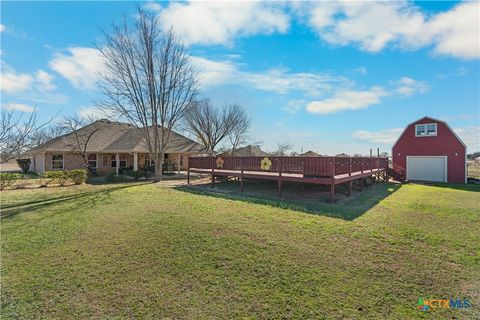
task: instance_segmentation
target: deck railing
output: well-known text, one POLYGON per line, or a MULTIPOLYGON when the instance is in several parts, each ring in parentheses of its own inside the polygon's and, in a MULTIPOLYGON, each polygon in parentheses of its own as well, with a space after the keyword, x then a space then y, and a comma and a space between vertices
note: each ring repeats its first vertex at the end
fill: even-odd
POLYGON ((299 174, 305 177, 332 177, 337 175, 348 174, 355 172, 364 172, 378 169, 385 170, 388 166, 388 159, 381 157, 290 157, 292 156, 282 157, 271 156, 265 157, 238 157, 216 156, 214 157, 189 157, 188 167, 192 170, 196 169, 205 170, 223 170, 263 172, 291 174, 299 174), (262 161, 265 163, 262 167, 262 161))

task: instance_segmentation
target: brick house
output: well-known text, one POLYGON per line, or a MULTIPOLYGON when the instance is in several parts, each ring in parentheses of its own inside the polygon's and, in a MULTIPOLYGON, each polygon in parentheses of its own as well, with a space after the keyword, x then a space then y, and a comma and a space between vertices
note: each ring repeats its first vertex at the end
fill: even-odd
MULTIPOLYGON (((118 173, 120 168, 129 168, 133 170, 140 170, 147 166, 152 165, 147 145, 143 136, 139 129, 130 124, 110 121, 102 119, 80 129, 75 133, 70 133, 50 140, 43 144, 32 149, 28 154, 32 160, 31 167, 32 172, 42 173, 51 170, 70 170, 87 167, 79 151, 79 146, 84 149, 90 166, 100 174, 105 174, 114 172, 118 173)), ((188 156, 199 154, 203 152, 203 147, 197 143, 177 133, 172 131, 170 137, 170 141, 165 153, 164 165, 170 171, 186 170, 188 165, 188 156)))

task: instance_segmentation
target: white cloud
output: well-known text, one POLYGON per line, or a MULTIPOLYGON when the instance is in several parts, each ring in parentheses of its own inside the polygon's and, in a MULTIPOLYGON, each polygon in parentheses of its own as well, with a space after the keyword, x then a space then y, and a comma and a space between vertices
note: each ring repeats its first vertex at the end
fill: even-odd
POLYGON ((236 84, 251 87, 260 90, 282 94, 286 94, 295 91, 301 92, 313 97, 318 96, 335 88, 342 88, 350 85, 350 81, 345 77, 333 75, 325 73, 304 73, 306 72, 293 73, 283 68, 274 68, 259 72, 251 72, 241 70, 241 65, 230 60, 222 61, 215 61, 199 57, 191 57, 193 63, 200 73, 200 83, 203 88, 219 85, 228 84, 236 84))
POLYGON ((282 68, 275 68, 260 72, 241 71, 241 64, 230 60, 220 61, 215 61, 200 57, 191 56, 192 62, 199 71, 200 83, 201 87, 206 88, 219 85, 232 84, 251 87, 255 89, 282 94, 297 92, 309 98, 316 98, 329 95, 331 97, 306 103, 304 99, 292 100, 283 109, 286 113, 295 114, 300 110, 299 104, 305 105, 308 112, 320 114, 328 114, 346 110, 353 110, 362 109, 380 103, 382 98, 388 96, 400 96, 407 97, 428 91, 429 87, 427 83, 406 76, 396 81, 391 81, 389 87, 374 86, 366 90, 352 90, 354 83, 346 77, 324 73, 308 73, 302 72, 294 73, 282 68))
POLYGON ((368 74, 367 73, 367 68, 365 66, 361 66, 356 68, 355 67, 354 72, 361 74, 362 75, 368 74))
POLYGON ((24 73, 20 73, 16 71, 13 67, 7 64, 2 61, 1 84, 1 91, 11 94, 37 91, 41 93, 54 90, 57 88, 52 82, 54 77, 42 69, 37 70, 35 74, 24 73))
POLYGON ((282 110, 289 114, 293 115, 296 114, 304 107, 307 102, 308 101, 300 99, 298 100, 290 100, 287 105, 282 108, 282 110))
POLYGON ((153 1, 146 1, 148 2, 144 3, 143 8, 151 11, 158 12, 162 9, 161 5, 157 2, 153 1))
POLYGON ((214 44, 227 45, 232 45, 233 41, 236 36, 248 36, 258 34, 271 34, 277 32, 283 33, 288 30, 290 22, 289 16, 285 11, 285 5, 273 2, 243 1, 235 2, 221 1, 201 2, 192 1, 185 3, 173 2, 166 8, 160 11, 159 15, 161 24, 163 29, 167 30, 173 27, 176 33, 185 41, 189 44, 199 44, 210 45, 214 44))
POLYGON ((408 1, 372 2, 341 1, 333 3, 317 2, 307 14, 308 22, 323 39, 329 43, 336 45, 343 45, 356 44, 364 51, 378 52, 390 45, 398 46, 403 49, 415 49, 427 46, 434 46, 434 53, 450 55, 462 58, 480 58, 479 24, 478 13, 480 9, 478 1, 464 2, 459 4, 451 10, 428 17, 416 6, 408 1))
POLYGON ((0 32, 2 32, 6 30, 6 29, 5 25, 1 24, 0 25, 0 32))
POLYGON ((105 70, 105 65, 102 57, 99 51, 95 48, 79 47, 70 47, 66 49, 67 53, 57 53, 53 60, 50 61, 50 67, 64 77, 75 87, 79 89, 94 89, 99 78, 100 73, 105 70))
POLYGON ((98 120, 104 118, 111 119, 109 120, 114 120, 115 118, 115 114, 111 111, 101 109, 95 106, 90 106, 86 107, 81 107, 77 112, 78 116, 84 119, 94 120, 98 120))
POLYGON ((367 90, 338 90, 332 97, 321 100, 313 101, 307 104, 307 111, 312 113, 321 114, 329 114, 347 110, 353 110, 364 109, 380 103, 382 98, 390 96, 399 96, 408 97, 418 93, 423 93, 429 90, 429 85, 425 82, 415 80, 409 77, 403 77, 399 80, 395 81, 391 81, 391 87, 374 86, 367 90))
POLYGON ((381 98, 390 94, 380 87, 373 87, 368 90, 359 91, 350 90, 337 92, 333 97, 324 100, 314 101, 307 104, 307 111, 312 113, 321 114, 327 114, 334 113, 346 110, 354 110, 363 109, 376 104, 380 103, 381 98))
POLYGON ((9 104, 2 105, 2 108, 6 110, 18 111, 25 112, 33 112, 34 108, 30 106, 25 104, 13 103, 7 103, 9 104))
POLYGON ((369 131, 361 130, 353 132, 352 136, 357 139, 366 141, 374 143, 378 143, 393 144, 399 137, 403 130, 402 128, 392 128, 394 129, 389 129, 378 131, 369 131))
POLYGON ((426 24, 436 45, 434 49, 435 53, 465 58, 480 58, 480 26, 479 19, 480 5, 478 1, 464 2, 447 12, 439 14, 434 17, 426 24))
POLYGON ((36 71, 35 77, 37 84, 36 84, 39 91, 52 91, 56 89, 56 87, 52 82, 54 78, 54 77, 45 71, 40 69, 36 71))
POLYGON ((429 86, 427 83, 420 81, 415 80, 409 77, 404 77, 399 80, 395 82, 394 83, 398 86, 396 90, 398 94, 408 97, 416 93, 423 93, 429 90, 429 86))
POLYGON ((470 127, 455 128, 453 129, 467 146, 468 152, 470 153, 480 151, 480 126, 468 126, 470 127))
POLYGON ((34 79, 30 74, 26 73, 17 73, 14 69, 7 65, 2 63, 1 82, 1 91, 8 93, 13 93, 22 92, 30 89, 33 83, 34 79))

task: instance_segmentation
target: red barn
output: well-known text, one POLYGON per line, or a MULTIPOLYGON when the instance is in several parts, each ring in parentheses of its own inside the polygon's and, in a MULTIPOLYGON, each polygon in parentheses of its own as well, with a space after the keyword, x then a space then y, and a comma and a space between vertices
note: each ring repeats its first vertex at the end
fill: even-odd
POLYGON ((408 125, 404 130, 392 148, 392 159, 395 171, 400 172, 408 180, 459 183, 466 183, 466 146, 450 127, 446 122, 428 117, 424 117, 408 125))

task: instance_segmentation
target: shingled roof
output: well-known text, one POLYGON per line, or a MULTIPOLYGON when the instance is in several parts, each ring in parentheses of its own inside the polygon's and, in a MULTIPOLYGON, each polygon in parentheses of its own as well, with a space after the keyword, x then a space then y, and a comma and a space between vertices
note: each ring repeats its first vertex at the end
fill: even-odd
MULTIPOLYGON (((86 153, 120 153, 131 152, 148 153, 148 148, 140 128, 138 128, 130 124, 110 121, 105 119, 95 121, 95 122, 80 129, 78 132, 79 137, 85 141, 90 132, 95 131, 88 143, 86 153)), ((172 131, 166 153, 198 153, 203 152, 204 148, 200 145, 192 140, 172 131)), ((33 154, 40 152, 67 152, 71 150, 68 146, 75 143, 75 136, 73 132, 50 140, 43 144, 32 149, 29 153, 33 154)))
POLYGON ((310 150, 306 152, 299 155, 299 156, 304 157, 317 157, 321 156, 317 153, 311 150, 310 150))
POLYGON ((240 156, 244 157, 253 156, 267 156, 271 155, 267 153, 260 149, 260 147, 252 145, 249 145, 238 149, 233 152, 233 156, 240 156))

